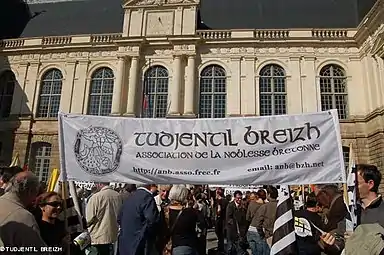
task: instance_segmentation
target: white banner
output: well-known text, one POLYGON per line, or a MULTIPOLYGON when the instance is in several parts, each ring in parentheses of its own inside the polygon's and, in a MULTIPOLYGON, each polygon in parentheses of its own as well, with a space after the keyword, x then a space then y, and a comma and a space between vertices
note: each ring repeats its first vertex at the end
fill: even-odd
POLYGON ((92 116, 59 113, 61 163, 68 180, 138 183, 179 184, 185 183, 196 184, 252 184, 279 185, 330 183, 345 182, 345 174, 338 118, 336 109, 331 111, 299 115, 290 115, 249 118, 199 119, 152 119, 92 116))

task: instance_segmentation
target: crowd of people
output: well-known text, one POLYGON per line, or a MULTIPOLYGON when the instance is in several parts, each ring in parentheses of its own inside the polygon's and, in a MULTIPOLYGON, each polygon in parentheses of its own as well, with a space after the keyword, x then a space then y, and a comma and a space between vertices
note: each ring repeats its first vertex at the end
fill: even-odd
MULTIPOLYGON (((91 239, 91 244, 88 250, 100 255, 150 255, 155 254, 170 255, 204 255, 208 253, 235 255, 259 255, 270 254, 278 200, 278 188, 273 186, 267 186, 254 192, 235 191, 233 195, 225 196, 223 187, 212 190, 207 186, 195 185, 160 185, 152 184, 137 186, 133 184, 126 184, 113 188, 107 183, 98 183, 90 192, 79 188, 77 194, 81 203, 80 210, 91 239), (213 229, 217 237, 217 250, 207 250, 207 233, 213 229)), ((313 192, 306 192, 303 197, 305 202, 303 207, 294 212, 297 251, 298 255, 343 254, 384 254, 384 204, 381 197, 378 193, 382 175, 374 165, 357 165, 358 196, 361 207, 358 214, 358 226, 353 233, 346 231, 346 220, 349 214, 342 193, 336 185, 315 185, 313 192)), ((1 174, 0 221, 0 246, 11 247, 34 247, 40 251, 40 247, 62 247, 61 254, 69 254, 85 254, 72 241, 81 231, 69 231, 61 217, 64 201, 58 193, 44 191, 34 173, 14 169, 1 174)))

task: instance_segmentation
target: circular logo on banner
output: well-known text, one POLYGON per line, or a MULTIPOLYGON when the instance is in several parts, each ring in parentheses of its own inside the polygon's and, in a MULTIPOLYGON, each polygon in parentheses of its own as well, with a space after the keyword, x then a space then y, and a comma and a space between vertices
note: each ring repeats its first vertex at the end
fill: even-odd
POLYGON ((118 169, 122 152, 122 141, 116 132, 111 129, 103 127, 91 127, 93 126, 80 130, 77 134, 74 150, 75 157, 80 167, 88 174, 100 176, 112 173, 118 169))

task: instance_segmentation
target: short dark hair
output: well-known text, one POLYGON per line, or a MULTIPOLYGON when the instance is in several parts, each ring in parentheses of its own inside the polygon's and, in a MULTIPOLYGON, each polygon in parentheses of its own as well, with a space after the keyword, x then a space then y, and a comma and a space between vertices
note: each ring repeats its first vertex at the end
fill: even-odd
POLYGON ((266 191, 263 189, 259 189, 257 192, 258 197, 263 200, 266 200, 266 191))
POLYGON ((14 176, 20 172, 24 171, 21 168, 17 166, 12 166, 14 167, 5 167, 0 169, 0 172, 1 178, 4 183, 8 183, 11 179, 14 176))
POLYGON ((240 190, 236 190, 234 193, 234 197, 236 197, 238 195, 242 196, 243 195, 241 191, 240 190))
POLYGON ((365 164, 357 164, 356 167, 357 171, 362 174, 361 175, 365 181, 365 182, 369 182, 371 179, 374 183, 374 186, 372 187, 370 191, 377 193, 379 188, 380 183, 382 178, 382 174, 381 173, 375 165, 365 164))
POLYGON ((255 195, 253 196, 258 197, 258 193, 254 191, 250 192, 250 195, 255 195))
POLYGON ((324 186, 320 189, 326 192, 326 194, 332 198, 336 197, 335 196, 340 194, 341 192, 337 186, 333 184, 328 184, 324 186))
POLYGON ((128 184, 125 186, 125 190, 130 193, 131 193, 135 191, 136 191, 137 187, 136 188, 136 184, 128 184))
POLYGON ((225 193, 223 188, 217 188, 216 190, 216 194, 217 194, 222 197, 224 196, 224 192, 225 193))
POLYGON ((269 195, 272 199, 277 199, 278 197, 278 192, 277 188, 273 187, 274 186, 269 186, 267 190, 267 191, 269 195))
POLYGON ((316 207, 318 203, 317 200, 315 193, 311 192, 313 193, 308 194, 307 198, 306 199, 306 207, 308 208, 312 208, 316 207))

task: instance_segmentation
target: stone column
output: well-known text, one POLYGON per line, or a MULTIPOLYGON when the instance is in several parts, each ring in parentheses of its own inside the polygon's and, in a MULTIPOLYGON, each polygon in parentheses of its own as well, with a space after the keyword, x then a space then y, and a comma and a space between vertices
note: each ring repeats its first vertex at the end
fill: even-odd
POLYGON ((241 112, 241 72, 242 74, 241 65, 241 58, 239 57, 232 57, 231 59, 230 66, 232 77, 227 77, 226 84, 227 97, 226 102, 227 106, 226 113, 227 116, 231 116, 236 117, 240 116, 241 112))
POLYGON ((303 101, 302 103, 304 112, 316 112, 318 109, 319 100, 319 96, 317 88, 316 77, 317 76, 316 69, 316 58, 314 57, 308 57, 304 57, 304 58, 302 70, 302 89, 303 101))
POLYGON ((133 56, 131 59, 131 65, 130 69, 129 78, 127 102, 127 106, 125 115, 134 117, 135 115, 135 109, 136 95, 138 80, 138 76, 139 60, 138 56, 133 56))
POLYGON ((111 115, 120 115, 121 113, 121 106, 122 90, 124 81, 125 69, 125 61, 126 61, 124 56, 120 56, 118 57, 118 61, 117 72, 113 90, 112 105, 111 115))
POLYGON ((82 113, 86 114, 87 113, 87 109, 85 108, 86 104, 85 102, 88 101, 88 94, 87 96, 86 94, 87 80, 89 62, 90 61, 82 59, 84 60, 79 60, 76 71, 73 91, 71 109, 71 113, 76 113, 80 114, 82 113), (85 94, 86 98, 84 101, 84 96, 85 94))
POLYGON ((299 114, 303 112, 303 93, 302 89, 303 89, 302 79, 301 64, 301 57, 290 57, 290 61, 291 79, 287 78, 286 80, 287 114, 299 114))
POLYGON ((181 55, 176 55, 175 57, 174 55, 173 68, 173 76, 172 83, 170 87, 171 88, 170 93, 170 97, 169 104, 170 102, 169 112, 170 113, 166 115, 176 115, 176 116, 180 115, 180 93, 181 73, 181 55))
POLYGON ((70 60, 72 61, 66 63, 66 68, 65 66, 66 72, 66 76, 62 86, 60 104, 60 111, 67 113, 71 112, 71 104, 73 92, 74 82, 76 71, 77 65, 77 61, 73 60, 70 60))
POLYGON ((27 72, 26 79, 25 89, 24 90, 25 96, 23 100, 23 106, 25 103, 26 108, 22 110, 22 115, 28 115, 32 113, 35 114, 37 113, 38 104, 40 92, 41 81, 41 77, 37 75, 39 75, 40 67, 40 63, 38 62, 31 62, 27 72))
POLYGON ((379 99, 380 99, 379 103, 380 103, 379 107, 383 106, 384 102, 384 94, 382 88, 382 87, 384 84, 384 63, 383 59, 377 56, 374 57, 376 64, 376 68, 375 68, 377 84, 377 90, 379 94, 379 99))
POLYGON ((195 75, 196 77, 195 69, 196 71, 195 62, 195 57, 194 55, 190 55, 189 57, 188 55, 187 72, 187 78, 185 82, 184 101, 184 115, 189 116, 195 116, 194 107, 195 93, 195 75))

